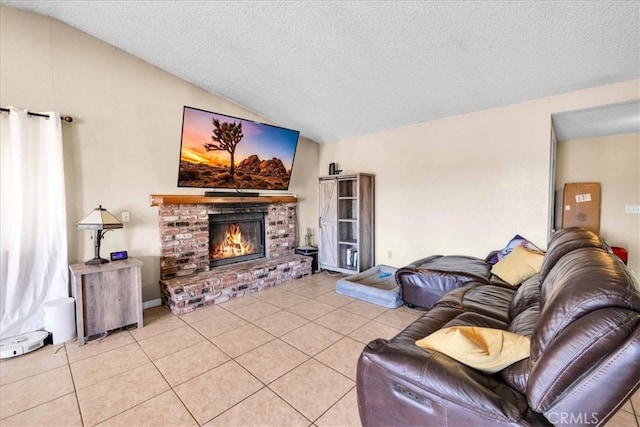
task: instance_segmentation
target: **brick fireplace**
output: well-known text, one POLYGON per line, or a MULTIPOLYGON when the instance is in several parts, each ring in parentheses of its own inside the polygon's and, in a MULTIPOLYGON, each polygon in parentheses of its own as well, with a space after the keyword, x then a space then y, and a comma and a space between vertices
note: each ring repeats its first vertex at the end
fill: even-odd
POLYGON ((195 196, 152 196, 152 206, 159 206, 159 229, 161 250, 160 267, 161 287, 163 304, 168 306, 174 314, 182 314, 203 307, 219 303, 311 274, 311 258, 295 255, 296 233, 296 197, 260 197, 218 198, 195 196), (231 256, 213 260, 216 243, 211 238, 210 230, 217 228, 224 233, 231 231, 242 231, 246 236, 235 240, 234 245, 246 242, 251 238, 263 243, 262 252, 236 257, 231 256), (247 225, 250 221, 263 219, 263 226, 247 225), (255 235, 263 232, 263 236, 255 235))

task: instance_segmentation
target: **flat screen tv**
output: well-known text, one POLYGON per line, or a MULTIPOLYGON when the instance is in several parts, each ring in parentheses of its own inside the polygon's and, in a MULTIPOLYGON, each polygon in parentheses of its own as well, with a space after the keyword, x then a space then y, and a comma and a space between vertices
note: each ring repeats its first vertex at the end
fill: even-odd
POLYGON ((188 187, 226 189, 277 190, 288 190, 299 135, 297 131, 244 119, 185 106, 183 113, 183 120, 178 181, 178 187, 188 187))

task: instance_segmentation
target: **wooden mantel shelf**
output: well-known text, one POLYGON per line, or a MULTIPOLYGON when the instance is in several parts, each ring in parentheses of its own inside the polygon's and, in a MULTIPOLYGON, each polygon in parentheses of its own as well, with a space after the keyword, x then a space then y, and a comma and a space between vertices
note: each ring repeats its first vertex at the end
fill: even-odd
POLYGON ((201 195, 178 195, 152 194, 150 197, 150 206, 157 206, 167 204, 227 204, 250 203, 293 203, 297 202, 297 196, 293 195, 256 196, 239 197, 235 196, 227 197, 209 197, 201 195))

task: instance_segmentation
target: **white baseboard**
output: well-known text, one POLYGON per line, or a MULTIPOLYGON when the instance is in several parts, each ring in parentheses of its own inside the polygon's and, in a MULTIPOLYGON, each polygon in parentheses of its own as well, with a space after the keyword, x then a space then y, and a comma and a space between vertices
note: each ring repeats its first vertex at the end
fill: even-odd
POLYGON ((143 302, 143 309, 146 309, 154 307, 160 306, 162 303, 160 298, 159 298, 143 302))

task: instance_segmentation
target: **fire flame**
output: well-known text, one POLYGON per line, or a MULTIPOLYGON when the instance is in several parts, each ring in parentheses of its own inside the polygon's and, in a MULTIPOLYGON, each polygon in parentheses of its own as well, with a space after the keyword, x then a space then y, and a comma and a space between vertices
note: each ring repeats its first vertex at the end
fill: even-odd
POLYGON ((254 245, 251 243, 243 239, 239 224, 231 224, 225 232, 225 236, 222 242, 214 248, 213 255, 216 259, 233 257, 253 253, 254 251, 254 245))

